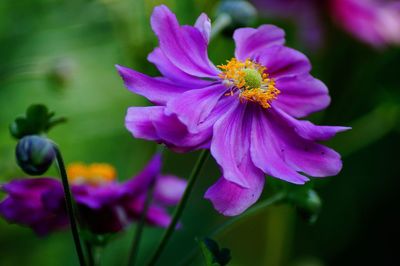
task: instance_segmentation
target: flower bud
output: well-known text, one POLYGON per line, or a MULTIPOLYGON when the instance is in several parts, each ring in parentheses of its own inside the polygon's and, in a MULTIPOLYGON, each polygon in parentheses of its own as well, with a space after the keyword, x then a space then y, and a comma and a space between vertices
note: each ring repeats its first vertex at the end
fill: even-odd
POLYGON ((16 158, 18 165, 22 168, 24 172, 30 175, 40 175, 46 172, 51 165, 56 155, 53 145, 50 140, 45 138, 33 135, 29 135, 31 136, 26 136, 20 139, 16 147, 16 158))
POLYGON ((54 85, 55 88, 62 88, 66 87, 71 80, 73 75, 74 66, 74 62, 71 59, 67 58, 62 58, 64 59, 59 59, 53 62, 47 74, 50 84, 54 85))
POLYGON ((224 14, 229 15, 232 21, 231 27, 227 28, 231 33, 235 29, 240 27, 244 27, 251 26, 254 22, 257 16, 257 12, 254 6, 248 2, 244 0, 222 0, 218 6, 216 12, 218 16, 224 14))
POLYGON ((301 189, 300 191, 293 192, 288 195, 288 201, 295 205, 300 216, 311 223, 313 223, 317 220, 322 204, 319 196, 314 190, 310 189, 305 190, 301 189))

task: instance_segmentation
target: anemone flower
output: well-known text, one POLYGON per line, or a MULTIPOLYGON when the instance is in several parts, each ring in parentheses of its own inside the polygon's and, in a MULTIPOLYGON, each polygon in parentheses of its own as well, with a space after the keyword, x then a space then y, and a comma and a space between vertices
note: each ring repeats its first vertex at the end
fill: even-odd
POLYGON ((252 1, 260 11, 260 15, 268 18, 283 19, 294 23, 297 27, 299 38, 304 45, 312 49, 318 48, 323 44, 324 30, 323 31, 322 19, 323 1, 317 0, 254 0, 252 1))
POLYGON ((339 153, 318 143, 320 141, 329 139, 337 133, 349 129, 345 127, 325 126, 318 126, 306 121, 301 121, 296 119, 327 107, 330 101, 327 88, 323 83, 310 75, 311 65, 308 59, 303 54, 284 45, 284 31, 272 25, 263 25, 258 28, 243 28, 235 30, 234 39, 236 44, 235 57, 223 65, 216 67, 208 60, 207 51, 211 27, 210 21, 205 14, 200 15, 194 26, 180 26, 175 16, 167 7, 162 5, 155 8, 151 18, 151 25, 159 40, 159 45, 148 57, 149 61, 155 64, 163 76, 159 77, 151 77, 125 67, 116 66, 128 89, 149 99, 156 106, 146 107, 129 107, 126 117, 126 127, 135 137, 164 143, 172 149, 181 152, 208 148, 222 170, 223 176, 206 192, 205 197, 210 200, 218 211, 225 215, 238 215, 259 199, 264 186, 265 174, 296 184, 303 184, 310 179, 303 174, 315 177, 335 176, 343 168, 339 153))
MULTIPOLYGON (((94 233, 100 234, 117 232, 123 229, 133 221, 139 219, 143 210, 147 189, 155 181, 154 198, 146 214, 146 222, 151 225, 165 227, 169 225, 171 219, 165 207, 171 205, 175 205, 181 198, 187 182, 174 176, 165 176, 160 174, 161 166, 161 156, 156 154, 141 173, 129 180, 122 183, 115 182, 115 168, 106 164, 93 164, 88 166, 81 164, 73 164, 68 167, 68 172, 71 185, 71 189, 79 211, 79 219, 83 226, 94 233)), ((68 226, 68 219, 64 203, 63 189, 60 180, 53 178, 29 178, 14 180, 2 186, 2 190, 7 194, 0 204, 0 215, 10 222, 30 227, 40 235, 45 235, 53 231, 63 229, 68 226)))
POLYGON ((383 47, 392 44, 400 45, 400 1, 396 0, 330 0, 330 9, 335 22, 339 24, 350 33, 359 39, 376 47, 383 47))
POLYGON ((260 14, 268 17, 288 19, 294 21, 298 26, 302 41, 313 48, 317 47, 323 40, 323 23, 322 19, 324 11, 331 16, 332 20, 338 25, 358 39, 375 47, 383 47, 391 44, 400 45, 400 1, 396 0, 330 0, 326 1, 312 0, 253 0, 252 2, 261 10, 260 14))

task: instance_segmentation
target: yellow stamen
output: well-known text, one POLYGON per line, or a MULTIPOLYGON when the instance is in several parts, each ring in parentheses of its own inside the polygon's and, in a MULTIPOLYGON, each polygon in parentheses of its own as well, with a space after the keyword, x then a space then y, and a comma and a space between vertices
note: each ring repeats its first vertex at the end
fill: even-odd
POLYGON ((80 163, 73 163, 67 166, 67 171, 68 177, 71 183, 78 184, 87 184, 97 186, 112 182, 116 179, 116 172, 114 167, 108 164, 102 163, 96 163, 87 165, 80 163))
POLYGON ((258 103, 264 108, 269 108, 271 107, 270 103, 281 93, 275 86, 275 81, 271 78, 269 76, 267 72, 267 68, 248 59, 243 62, 235 58, 230 59, 227 64, 218 66, 222 71, 219 76, 230 89, 230 92, 226 94, 232 96, 235 89, 239 90, 239 97, 241 101, 249 101, 258 103))

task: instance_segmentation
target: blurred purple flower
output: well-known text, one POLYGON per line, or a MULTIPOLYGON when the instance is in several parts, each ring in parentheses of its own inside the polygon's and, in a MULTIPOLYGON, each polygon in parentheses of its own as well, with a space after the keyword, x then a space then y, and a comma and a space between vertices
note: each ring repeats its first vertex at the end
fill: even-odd
POLYGON ((359 39, 376 47, 382 47, 391 44, 400 44, 400 0, 331 0, 330 10, 335 21, 350 33, 359 39))
POLYGON ((8 194, 0 204, 0 213, 2 217, 10 222, 25 225, 31 227, 38 235, 45 235, 51 231, 63 229, 68 225, 68 221, 63 200, 63 193, 61 184, 58 180, 51 178, 31 178, 27 179, 20 179, 14 180, 9 183, 2 186, 2 190, 8 194))
POLYGON ((321 12, 323 8, 323 1, 319 0, 253 0, 252 2, 260 9, 260 15, 265 16, 269 18, 290 20, 292 22, 298 27, 298 31, 299 39, 308 47, 314 49, 318 48, 323 44, 324 34, 322 23, 321 12))
MULTIPOLYGON (((156 154, 141 173, 126 182, 118 183, 111 180, 104 171, 106 177, 99 175, 102 171, 97 171, 96 178, 99 182, 95 183, 89 179, 85 180, 86 176, 71 179, 71 189, 79 210, 79 217, 84 226, 93 232, 99 234, 117 232, 123 229, 133 221, 139 219, 143 209, 147 191, 154 180, 155 182, 154 199, 147 212, 146 220, 148 224, 158 226, 165 227, 169 225, 171 218, 165 207, 177 204, 186 186, 186 181, 170 175, 164 176, 160 174, 161 166, 161 156, 156 154)), ((0 215, 10 222, 28 226, 40 235, 45 235, 53 231, 68 227, 68 220, 65 208, 62 184, 59 180, 52 178, 31 178, 14 180, 2 186, 2 190, 8 194, 0 204, 0 215)))
POLYGON ((210 149, 213 156, 222 169, 223 175, 206 193, 205 197, 211 200, 215 208, 224 215, 238 215, 258 200, 263 189, 265 179, 264 173, 295 184, 303 184, 310 179, 298 172, 317 177, 336 175, 341 170, 342 164, 339 153, 317 143, 332 138, 336 133, 349 129, 344 127, 317 126, 307 121, 300 121, 295 119, 323 109, 329 105, 330 101, 328 90, 324 84, 310 75, 311 65, 305 55, 284 45, 284 31, 272 25, 263 25, 256 29, 250 28, 242 28, 235 31, 234 38, 236 45, 235 58, 217 69, 208 59, 207 50, 211 27, 209 18, 204 13, 199 17, 194 26, 180 26, 174 14, 165 6, 158 6, 154 10, 151 20, 152 27, 159 39, 159 46, 148 57, 149 61, 155 64, 163 76, 159 77, 150 77, 125 67, 117 66, 119 73, 125 82, 126 87, 133 92, 144 96, 157 105, 150 107, 129 107, 126 117, 126 127, 135 137, 164 143, 174 150, 182 152, 200 149, 210 149))
POLYGON ((376 47, 381 47, 390 44, 400 44, 400 0, 330 0, 326 1, 314 0, 252 0, 261 10, 261 14, 268 17, 289 19, 293 21, 298 25, 301 38, 303 42, 312 48, 316 48, 322 43, 323 37, 323 30, 322 19, 324 11, 332 16, 332 20, 354 36, 364 42, 376 47))

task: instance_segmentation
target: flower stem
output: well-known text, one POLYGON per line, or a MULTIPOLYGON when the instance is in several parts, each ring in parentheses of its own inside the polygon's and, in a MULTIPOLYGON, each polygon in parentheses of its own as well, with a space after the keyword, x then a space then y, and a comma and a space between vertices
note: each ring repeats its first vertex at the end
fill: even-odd
POLYGON ((173 233, 185 207, 195 183, 204 164, 209 155, 209 150, 203 150, 199 156, 189 178, 187 186, 183 195, 176 209, 171 222, 164 234, 152 258, 148 264, 148 266, 154 266, 157 262, 159 258, 166 246, 166 245, 173 233))
POLYGON ((129 256, 127 265, 130 266, 134 266, 135 264, 137 255, 139 250, 139 246, 144 227, 146 219, 146 215, 152 200, 152 197, 155 185, 155 181, 153 181, 150 185, 149 189, 148 189, 146 198, 141 215, 140 220, 136 228, 136 229, 129 256))
POLYGON ((279 192, 271 197, 259 203, 249 210, 241 215, 230 219, 215 229, 210 235, 211 237, 215 237, 225 232, 231 228, 232 226, 238 222, 253 216, 257 214, 266 208, 282 200, 286 197, 286 193, 282 192, 279 192))
POLYGON ((95 266, 95 263, 93 255, 93 248, 92 244, 88 241, 84 241, 86 252, 88 259, 88 265, 91 266, 95 266))
POLYGON ((54 149, 56 153, 56 158, 57 164, 61 177, 64 190, 64 194, 66 203, 66 208, 69 219, 74 242, 80 265, 82 266, 86 266, 86 264, 83 252, 76 220, 75 211, 74 213, 73 203, 70 190, 68 179, 65 168, 64 162, 60 151, 58 147, 54 144, 54 149))
MULTIPOLYGON (((225 222, 212 231, 209 235, 211 237, 216 237, 230 229, 237 223, 244 220, 257 214, 266 208, 285 199, 287 193, 280 192, 265 200, 259 203, 241 215, 230 219, 225 222)), ((181 266, 191 265, 197 253, 198 249, 197 247, 190 251, 189 253, 182 262, 177 265, 181 266)))

